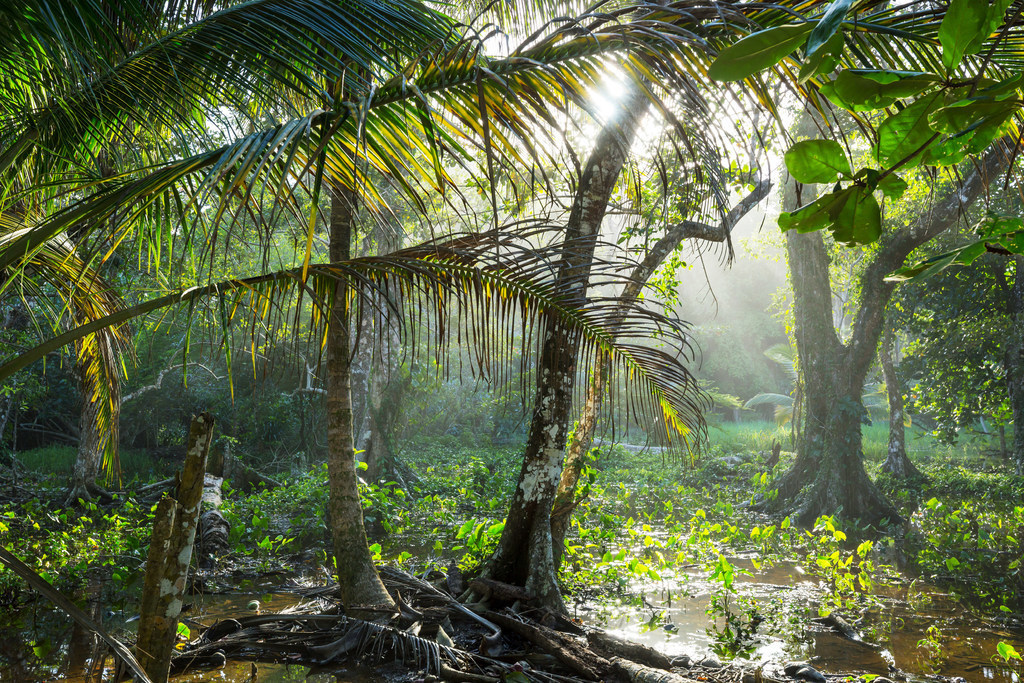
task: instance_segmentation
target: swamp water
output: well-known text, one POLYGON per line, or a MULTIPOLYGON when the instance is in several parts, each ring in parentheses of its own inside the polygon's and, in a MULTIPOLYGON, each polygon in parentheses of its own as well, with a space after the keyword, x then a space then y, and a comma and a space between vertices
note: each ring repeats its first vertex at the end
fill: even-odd
MULTIPOLYGON (((1020 671, 997 666, 991 658, 1001 640, 1024 652, 1024 633, 977 616, 935 588, 910 579, 876 589, 871 606, 858 613, 844 614, 866 641, 879 645, 875 648, 852 641, 814 620, 826 589, 818 577, 806 575, 794 563, 783 563, 757 571, 749 559, 733 558, 738 571, 728 607, 743 637, 729 637, 720 600, 716 620, 710 616, 720 584, 709 582, 705 572, 694 570, 658 583, 638 587, 642 598, 619 603, 606 601, 579 604, 571 608, 579 619, 675 656, 686 655, 698 661, 710 655, 723 659, 734 654, 749 662, 776 663, 802 659, 824 672, 891 675, 890 664, 906 673, 910 681, 948 680, 1020 682, 1020 671)), ((68 617, 35 600, 19 614, 0 614, 0 683, 47 680, 85 681, 80 675, 68 676, 70 658, 77 657, 76 632, 68 617)), ((359 667, 316 671, 304 666, 258 663, 254 675, 252 663, 233 661, 223 668, 174 677, 175 683, 228 683, 308 681, 312 683, 385 682, 392 678, 387 670, 359 667)), ((222 618, 245 614, 252 600, 260 600, 263 612, 278 611, 302 600, 298 594, 282 589, 286 578, 279 575, 244 581, 237 590, 193 595, 186 622, 193 630, 222 618)), ((85 607, 103 615, 104 628, 122 639, 135 628, 128 604, 97 609, 94 603, 85 607)), ((288 583, 309 586, 316 580, 300 578, 288 583)))

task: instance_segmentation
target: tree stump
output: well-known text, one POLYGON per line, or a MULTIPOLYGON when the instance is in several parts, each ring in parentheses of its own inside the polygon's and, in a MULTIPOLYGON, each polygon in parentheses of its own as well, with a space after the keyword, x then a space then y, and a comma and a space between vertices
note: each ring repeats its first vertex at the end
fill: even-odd
POLYGON ((140 611, 139 633, 135 650, 140 663, 154 683, 166 683, 190 563, 198 525, 207 459, 213 431, 213 419, 208 413, 193 417, 185 461, 174 497, 162 498, 157 507, 152 539, 149 550, 140 611))

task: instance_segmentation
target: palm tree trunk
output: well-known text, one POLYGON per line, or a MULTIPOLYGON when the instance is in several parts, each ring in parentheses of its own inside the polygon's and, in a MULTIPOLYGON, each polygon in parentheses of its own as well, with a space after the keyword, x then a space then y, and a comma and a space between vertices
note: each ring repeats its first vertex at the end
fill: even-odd
MULTIPOLYGON (((576 498, 576 489, 586 454, 592 446, 609 371, 608 358, 602 358, 592 375, 584 405, 571 442, 568 448, 552 511, 552 531, 555 568, 560 568, 565 538, 572 515, 579 502, 576 498)), ((752 191, 730 210, 720 225, 713 226, 691 221, 684 221, 667 228, 665 235, 656 242, 642 262, 636 265, 630 276, 630 280, 620 295, 618 306, 623 312, 637 300, 648 280, 667 258, 685 239, 699 239, 712 242, 726 242, 733 227, 755 206, 768 195, 772 185, 769 181, 759 180, 752 191)))
MULTIPOLYGON (((494 579, 527 588, 535 597, 537 604, 559 611, 565 610, 556 577, 551 535, 551 511, 561 474, 575 382, 578 340, 567 333, 554 318, 548 318, 543 327, 546 332, 537 366, 537 388, 529 433, 517 486, 498 548, 489 561, 485 573, 494 579)), ((583 170, 567 225, 563 253, 557 277, 562 287, 573 292, 578 303, 584 299, 596 242, 610 197, 626 159, 640 120, 650 106, 641 86, 633 85, 623 98, 618 116, 603 128, 583 170)))
MULTIPOLYGON (((343 603, 347 609, 358 606, 394 604, 377 575, 368 546, 359 495, 354 448, 351 391, 351 347, 349 335, 349 290, 344 281, 337 281, 334 291, 327 326, 326 371, 327 449, 329 488, 328 516, 336 561, 338 581, 343 603)), ((329 249, 331 263, 349 259, 355 204, 355 193, 333 190, 331 194, 330 233, 329 249)))

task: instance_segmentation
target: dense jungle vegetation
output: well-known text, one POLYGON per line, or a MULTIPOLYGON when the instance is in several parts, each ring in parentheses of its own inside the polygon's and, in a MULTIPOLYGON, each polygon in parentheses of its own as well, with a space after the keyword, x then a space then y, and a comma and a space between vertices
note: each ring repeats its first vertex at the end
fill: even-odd
POLYGON ((1024 670, 1024 230, 1019 162, 1024 84, 1024 0, 700 0, 603 2, 515 0, 457 5, 409 0, 8 0, 0 14, 0 681, 429 681, 509 682, 1020 681, 1024 670))

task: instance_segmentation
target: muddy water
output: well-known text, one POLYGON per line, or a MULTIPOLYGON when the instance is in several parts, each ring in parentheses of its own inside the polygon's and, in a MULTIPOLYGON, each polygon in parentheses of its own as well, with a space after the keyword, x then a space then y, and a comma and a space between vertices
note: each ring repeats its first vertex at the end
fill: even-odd
MULTIPOLYGON (((934 681, 936 675, 966 680, 1019 683, 1020 672, 996 666, 991 659, 1002 640, 1024 653, 1024 634, 975 615, 931 585, 908 581, 876 589, 873 604, 848 617, 866 641, 878 647, 857 643, 814 621, 826 589, 816 577, 805 575, 800 568, 788 562, 756 572, 749 560, 735 559, 734 566, 751 571, 750 575, 737 575, 738 606, 756 605, 757 614, 763 618, 754 635, 742 642, 750 649, 737 659, 766 664, 804 659, 823 672, 873 674, 886 677, 902 671, 909 681, 934 681), (936 647, 921 643, 930 640, 936 647)), ((577 614, 586 622, 593 623, 674 656, 687 655, 697 660, 722 650, 724 618, 708 616, 714 591, 721 589, 695 570, 659 585, 649 585, 642 606, 596 604, 584 605, 577 614)))
MULTIPOLYGON (((927 681, 932 673, 975 682, 1018 683, 1019 673, 994 666, 990 659, 1002 639, 1024 653, 1024 633, 1010 631, 969 612, 934 587, 909 581, 876 590, 876 604, 848 616, 865 639, 880 646, 876 649, 852 642, 814 621, 825 590, 818 578, 804 574, 797 566, 785 563, 757 572, 748 560, 734 558, 734 566, 751 571, 750 575, 737 574, 736 586, 740 605, 749 604, 763 620, 741 658, 755 662, 780 662, 802 659, 825 672, 891 675, 890 665, 907 674, 910 681, 927 681), (929 637, 939 646, 935 651, 918 643, 929 637)), ((721 655, 723 618, 712 620, 707 613, 718 585, 707 581, 704 573, 694 570, 661 583, 643 586, 644 604, 587 604, 576 607, 578 617, 675 656, 686 655, 698 660, 716 651, 721 655)), ((45 680, 84 682, 82 676, 69 676, 71 658, 80 657, 81 647, 69 619, 37 602, 19 614, 0 615, 0 683, 45 680)), ((300 601, 298 594, 281 589, 286 577, 273 576, 247 583, 239 590, 192 596, 186 624, 195 629, 222 618, 246 613, 251 599, 259 600, 264 611, 279 611, 300 601)), ((314 683, 387 682, 387 673, 361 667, 317 672, 304 666, 257 664, 256 679, 261 682, 310 681, 314 683)), ((86 602, 87 610, 102 614, 105 629, 125 640, 134 638, 133 603, 96 606, 86 602)), ((251 662, 231 662, 223 669, 176 677, 177 683, 245 683, 254 679, 251 662)), ((310 585, 316 580, 298 577, 298 583, 310 585)))
MULTIPOLYGON (((64 615, 37 601, 15 614, 0 614, 0 683, 24 683, 32 681, 65 681, 69 683, 89 683, 80 664, 93 656, 91 637, 83 633, 64 615)), ((369 667, 351 667, 314 670, 307 666, 231 661, 222 669, 178 676, 171 679, 176 683, 244 683, 252 681, 263 683, 279 683, 305 681, 309 683, 384 683, 387 678, 369 667)), ((279 611, 298 603, 303 599, 293 592, 279 590, 284 576, 244 581, 245 589, 239 592, 214 592, 189 596, 181 620, 195 632, 221 619, 250 613, 250 602, 258 599, 262 611, 279 611)), ((84 609, 101 622, 107 632, 125 642, 134 640, 137 618, 134 614, 135 604, 126 601, 104 606, 97 604, 97 591, 89 591, 83 602, 84 609)), ((112 680, 111 659, 104 661, 103 680, 112 680)), ((309 585, 311 581, 303 577, 288 581, 309 585)))

